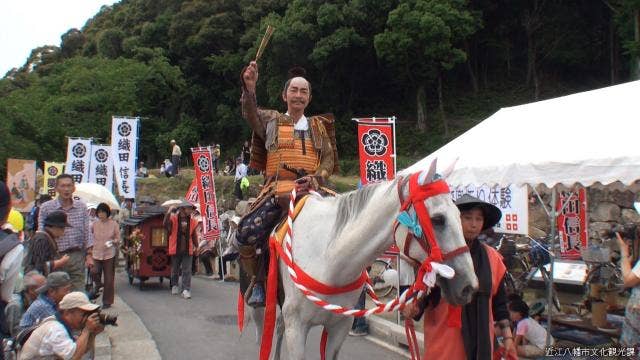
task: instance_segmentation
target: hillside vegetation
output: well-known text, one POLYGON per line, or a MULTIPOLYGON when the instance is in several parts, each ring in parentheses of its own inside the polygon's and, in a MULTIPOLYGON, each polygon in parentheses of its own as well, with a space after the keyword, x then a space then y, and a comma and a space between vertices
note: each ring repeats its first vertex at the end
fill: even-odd
POLYGON ((262 106, 282 109, 280 93, 290 67, 303 66, 314 89, 309 113, 333 112, 337 116, 338 146, 346 173, 354 173, 357 166, 354 116, 398 116, 398 150, 401 166, 427 154, 505 105, 509 106, 627 81, 636 77, 640 42, 633 26, 638 26, 640 0, 529 0, 525 1, 487 0, 339 0, 328 1, 290 0, 125 0, 103 8, 80 29, 71 29, 61 36, 61 43, 34 49, 27 62, 9 72, 0 81, 0 179, 8 157, 59 161, 65 159, 66 136, 95 137, 99 143, 109 143, 111 115, 140 116, 143 121, 139 157, 152 167, 169 154, 168 140, 175 138, 184 150, 197 144, 221 143, 224 160, 239 153, 240 144, 251 136, 239 113, 239 72, 254 57, 267 24, 277 29, 260 62, 259 101, 262 106))

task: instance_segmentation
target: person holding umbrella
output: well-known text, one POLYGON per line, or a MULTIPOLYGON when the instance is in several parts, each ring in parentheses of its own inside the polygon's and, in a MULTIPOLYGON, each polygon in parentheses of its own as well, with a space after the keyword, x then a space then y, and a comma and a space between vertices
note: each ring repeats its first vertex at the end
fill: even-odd
POLYGON ((198 220, 193 215, 195 207, 186 200, 182 200, 180 204, 171 206, 165 215, 163 223, 169 235, 168 254, 171 258, 172 269, 171 274, 172 295, 180 294, 179 281, 180 273, 182 280, 182 297, 186 299, 191 299, 191 285, 192 263, 194 253, 197 253, 198 245, 198 220))
POLYGON ((99 203, 96 209, 98 220, 92 224, 92 233, 94 237, 94 247, 93 252, 94 266, 92 269, 92 277, 97 289, 103 287, 103 308, 108 308, 113 304, 114 298, 114 287, 116 252, 120 239, 120 229, 118 223, 114 220, 110 218, 111 211, 108 205, 104 203, 99 203))

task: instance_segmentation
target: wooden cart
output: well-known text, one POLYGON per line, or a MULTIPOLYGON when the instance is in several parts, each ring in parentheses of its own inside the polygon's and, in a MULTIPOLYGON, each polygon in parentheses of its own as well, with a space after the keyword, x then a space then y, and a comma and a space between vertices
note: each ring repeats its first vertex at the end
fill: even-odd
POLYGON ((158 277, 161 284, 165 277, 170 278, 171 270, 170 256, 168 254, 168 234, 162 223, 164 214, 161 209, 153 209, 137 216, 133 216, 123 221, 124 244, 122 249, 126 260, 126 270, 128 275, 129 283, 132 285, 136 277, 139 281, 139 286, 142 290, 145 281, 152 277, 158 277))

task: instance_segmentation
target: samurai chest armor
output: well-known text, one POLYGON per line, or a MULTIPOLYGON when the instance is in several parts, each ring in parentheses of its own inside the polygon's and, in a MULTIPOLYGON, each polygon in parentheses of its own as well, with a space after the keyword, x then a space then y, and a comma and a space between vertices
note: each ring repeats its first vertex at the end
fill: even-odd
MULTIPOLYGON (((268 178, 274 176, 279 180, 294 180, 301 177, 300 171, 309 174, 314 174, 319 164, 319 155, 318 150, 314 145, 313 133, 311 130, 305 131, 295 130, 293 122, 290 118, 286 117, 278 118, 277 138, 269 149, 267 156, 267 160, 265 176, 268 178), (299 172, 290 171, 294 169, 299 172)), ((311 122, 309 128, 311 129, 311 122)))

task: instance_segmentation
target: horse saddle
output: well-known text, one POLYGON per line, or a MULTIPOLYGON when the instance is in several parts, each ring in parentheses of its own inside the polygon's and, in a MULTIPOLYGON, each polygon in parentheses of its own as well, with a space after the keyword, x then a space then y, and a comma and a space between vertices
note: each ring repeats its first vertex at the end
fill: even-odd
MULTIPOLYGON (((272 239, 276 242, 277 246, 282 246, 282 243, 286 234, 289 229, 287 218, 286 216, 274 229, 270 237, 272 239)), ((296 203, 294 207, 294 211, 292 216, 292 220, 295 220, 298 215, 304 206, 307 200, 310 195, 306 195, 299 199, 296 203)), ((277 254, 271 254, 271 256, 277 256, 277 254)))

